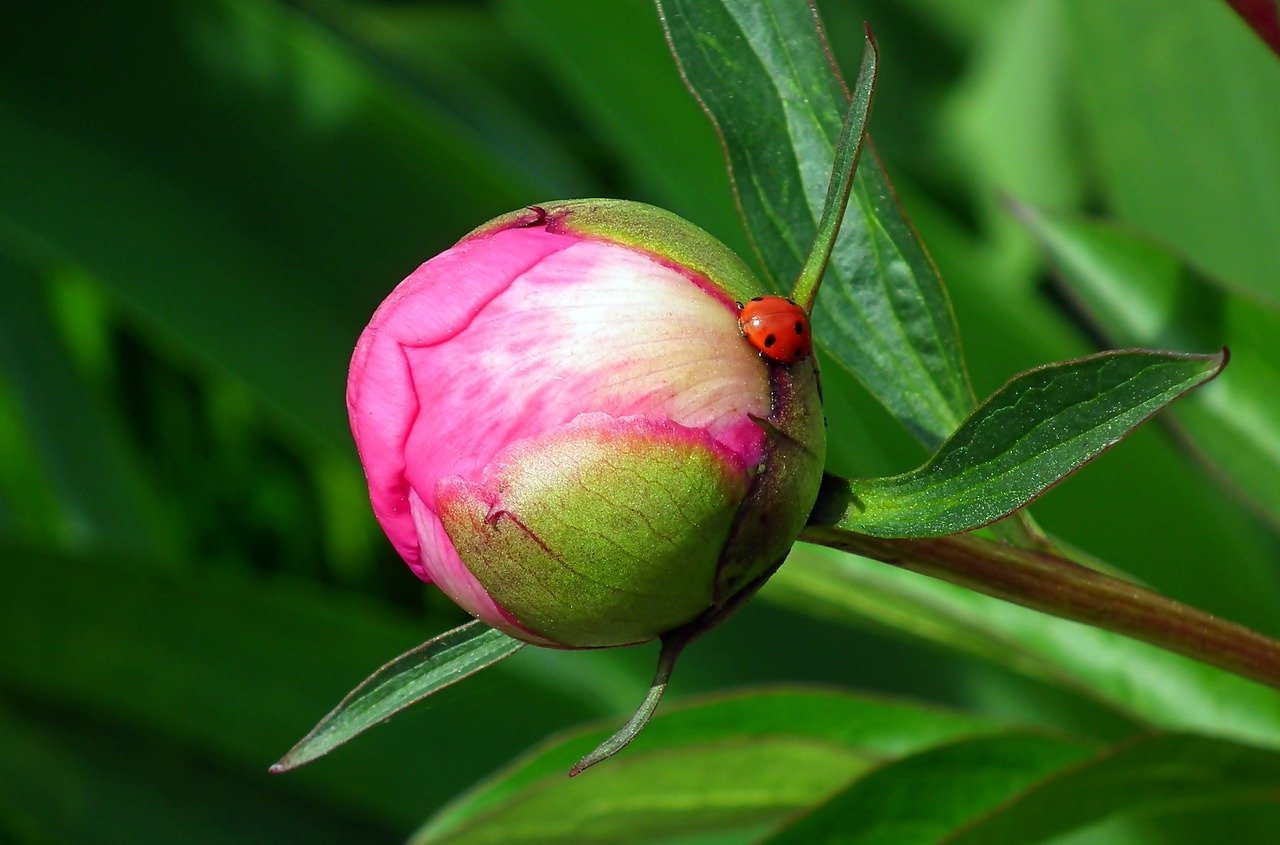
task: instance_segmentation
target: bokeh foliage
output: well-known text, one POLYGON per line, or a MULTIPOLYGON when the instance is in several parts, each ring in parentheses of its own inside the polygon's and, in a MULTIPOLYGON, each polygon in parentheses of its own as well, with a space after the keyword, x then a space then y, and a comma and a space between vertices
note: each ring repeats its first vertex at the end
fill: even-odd
MULTIPOLYGON (((653 655, 644 649, 572 655, 530 649, 297 774, 271 779, 265 767, 372 667, 461 619, 396 560, 370 516, 341 406, 346 359, 363 322, 396 279, 483 220, 528 203, 568 196, 622 196, 661 204, 704 226, 750 259, 714 132, 681 84, 651 3, 641 0, 497 0, 491 3, 190 0, 91 4, 54 0, 0 7, 0 339, 0 836, 26 841, 392 841, 403 838, 451 799, 554 731, 625 712, 643 685, 653 655)), ((1246 445, 1271 462, 1280 451, 1268 365, 1280 292, 1280 65, 1219 0, 831 0, 820 4, 839 62, 854 69, 866 18, 881 40, 881 81, 871 125, 880 151, 949 286, 979 396, 1015 371, 1116 343, 1155 342, 1206 352, 1229 340, 1244 376, 1185 408, 1179 434, 1149 426, 1034 506, 1049 531, 1173 596, 1272 634, 1280 634, 1276 484, 1236 457, 1246 445), (1097 245, 1090 227, 1060 223, 1047 257, 1008 198, 1070 222, 1087 213, 1144 234, 1097 245), (1165 275, 1122 281, 1127 259, 1165 275)), ((778 690, 728 720, 737 736, 710 734, 685 710, 590 787, 605 819, 613 796, 692 771, 760 770, 787 759, 810 774, 759 783, 776 800, 740 812, 741 829, 686 818, 681 841, 743 841, 875 764, 904 758, 841 795, 828 811, 920 776, 934 753, 963 777, 977 761, 1002 775, 991 796, 1066 760, 1084 759, 1139 784, 1191 757, 1208 768, 1186 782, 1215 788, 1211 807, 1193 787, 1141 807, 1166 813, 1069 834, 1030 804, 1045 841, 1132 843, 1266 841, 1280 835, 1280 812, 1254 795, 1276 768, 1244 745, 1276 746, 1280 712, 1273 694, 1113 637, 808 548, 749 609, 689 652, 672 693, 680 697, 757 683, 822 683, 969 711, 944 716, 902 704, 872 718, 873 703, 778 690), (1217 739, 1163 739, 1098 759, 1099 747, 1153 726, 1217 734, 1217 739), (892 720, 899 743, 847 731, 892 720), (820 737, 799 741, 782 731, 787 715, 820 737)), ((849 475, 888 474, 919 465, 923 452, 858 384, 827 368, 833 468, 849 475)), ((559 780, 520 798, 555 819, 577 803, 559 780)), ((474 792, 419 835, 440 838, 486 795, 474 792)), ((576 735, 515 765, 568 760, 591 740, 576 735)), ((499 814, 498 842, 537 825, 499 814)))

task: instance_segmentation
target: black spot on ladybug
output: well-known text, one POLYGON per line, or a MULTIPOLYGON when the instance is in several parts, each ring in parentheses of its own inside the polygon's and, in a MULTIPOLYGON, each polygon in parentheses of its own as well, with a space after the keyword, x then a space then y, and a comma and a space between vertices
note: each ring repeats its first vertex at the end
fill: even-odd
POLYGON ((804 324, 800 321, 796 321, 794 325, 795 332, 798 336, 804 334, 804 324))
POLYGON ((754 302, 758 302, 763 300, 765 298, 762 296, 756 296, 758 297, 754 297, 749 301, 754 302))
POLYGON ((764 344, 765 348, 769 348, 773 346, 776 342, 776 337, 774 334, 770 334, 765 337, 764 344))

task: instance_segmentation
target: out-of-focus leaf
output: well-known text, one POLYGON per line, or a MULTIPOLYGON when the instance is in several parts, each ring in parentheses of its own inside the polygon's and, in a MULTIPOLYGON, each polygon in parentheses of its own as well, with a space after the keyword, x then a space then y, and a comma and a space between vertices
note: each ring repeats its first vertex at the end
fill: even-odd
POLYGON ((600 16, 598 0, 541 0, 537 4, 508 0, 498 4, 502 16, 570 94, 591 125, 621 153, 620 163, 639 197, 671 209, 716 235, 745 257, 750 249, 736 212, 722 157, 712 127, 680 81, 651 0, 612 0, 608 16, 600 16))
MULTIPOLYGON (((989 260, 997 263, 1001 271, 984 283, 1007 286, 1012 279, 1026 280, 1039 264, 1031 238, 1007 216, 1001 198, 1009 193, 1055 208, 1076 208, 1084 197, 1087 179, 1071 102, 1073 91, 1070 36, 1063 0, 1022 0, 1018 2, 1002 2, 974 16, 982 21, 970 45, 971 60, 939 115, 942 123, 932 131, 952 173, 963 174, 982 224, 981 238, 989 260)), ((950 289, 961 303, 957 278, 950 278, 950 289)), ((971 368, 977 350, 969 348, 971 368)), ((965 326, 967 337, 980 337, 965 326)), ((972 13, 973 5, 965 3, 966 12, 972 13)))
POLYGON ((1091 755, 1090 746, 1062 738, 1029 734, 1009 734, 965 740, 924 751, 890 763, 867 775, 814 810, 762 841, 762 845, 863 845, 878 843, 897 845, 931 845, 942 842, 1046 777, 1091 755))
POLYGON ((1021 218, 1035 234, 1060 273, 1070 298, 1082 311, 1085 319, 1111 342, 1144 344, 1191 343, 1230 346, 1234 361, 1220 380, 1199 393, 1198 401, 1180 405, 1174 413, 1196 446, 1266 518, 1280 526, 1280 405, 1275 400, 1280 379, 1280 312, 1239 294, 1228 291, 1195 272, 1170 251, 1136 233, 1106 223, 1052 215, 1021 206, 1021 218))
POLYGON ((392 84, 304 14, 280 2, 146 0, 112 6, 54 2, 34 6, 0 5, 0 31, 23 33, 0 55, 0 222, 70 258, 107 287, 142 325, 198 362, 233 374, 294 429, 344 447, 348 441, 341 397, 350 350, 364 321, 398 279, 465 231, 491 216, 545 198, 511 169, 455 133, 410 92, 392 84))
POLYGON ((35 449, 29 460, 10 443, 0 462, 19 460, 28 465, 15 495, 20 499, 37 494, 46 481, 53 489, 57 512, 49 514, 47 527, 57 525, 55 541, 79 547, 101 546, 153 554, 170 550, 160 518, 159 507, 144 480, 132 445, 127 442, 122 424, 103 394, 92 389, 69 355, 53 321, 41 273, 0 250, 0 286, 5 291, 0 312, 0 382, 12 389, 20 424, 35 449))
POLYGON ((1280 785, 1280 754, 1198 736, 1158 735, 1122 743, 1086 760, 1088 748, 1060 739, 1016 735, 975 739, 927 751, 890 764, 865 777, 807 817, 766 841, 771 844, 880 843, 907 845, 944 842, 962 845, 1034 845, 1115 815, 1164 811, 1187 806, 1206 806, 1267 793, 1280 785))
POLYGON ((355 688, 272 768, 273 773, 280 773, 314 760, 419 701, 515 653, 524 644, 476 620, 435 637, 384 665, 355 688))
POLYGON ((1157 815, 1118 816, 1052 840, 1053 845, 1201 845, 1218 842, 1265 842, 1280 841, 1280 804, 1265 795, 1256 795, 1210 806, 1189 805, 1181 808, 1161 812, 1157 815))
POLYGON ((384 76, 389 87, 402 87, 423 100, 424 107, 450 123, 451 130, 515 170, 545 198, 588 196, 599 193, 582 163, 549 129, 557 116, 553 89, 537 70, 518 38, 499 24, 492 9, 477 6, 350 3, 327 0, 305 0, 298 4, 317 18, 346 48, 384 76))
POLYGON ((279 780, 262 784, 238 768, 212 763, 156 736, 111 725, 99 716, 53 712, 45 705, 3 703, 0 719, 0 814, 14 818, 18 829, 32 831, 32 842, 66 842, 81 845, 112 845, 123 842, 162 845, 180 842, 196 845, 241 845, 248 842, 305 842, 320 845, 393 840, 395 829, 342 811, 279 780))
POLYGON ((563 773, 606 734, 596 730, 579 732, 549 742, 445 809, 414 836, 415 845, 443 843, 607 843, 658 842, 698 833, 735 833, 741 839, 818 800, 873 765, 940 743, 992 729, 978 720, 946 712, 828 692, 784 689, 752 692, 689 703, 661 712, 623 754, 570 782, 563 773))
POLYGON ((1187 807, 1204 806, 1250 798, 1274 797, 1280 785, 1280 754, 1205 737, 1175 734, 1145 737, 1110 748, 1084 764, 1067 768, 1016 796, 947 841, 953 845, 1033 845, 1078 828, 1083 825, 1115 814, 1144 813, 1187 807))
MULTIPOLYGON (((835 144, 849 100, 841 82, 834 74, 814 18, 807 5, 773 0, 658 0, 673 49, 691 86, 714 120, 725 144, 742 211, 775 288, 789 287, 809 251, 826 193, 835 144)), ((973 403, 950 302, 935 268, 904 215, 875 155, 865 155, 855 179, 848 210, 814 314, 814 337, 927 446, 935 447, 959 424, 973 403)))
POLYGON ((1225 364, 1225 355, 1190 355, 1140 350, 1103 353, 1074 361, 1048 365, 1018 375, 982 403, 924 466, 903 475, 887 478, 853 480, 840 487, 841 498, 848 502, 835 524, 850 531, 886 537, 938 536, 972 530, 1009 514, 1125 436, 1133 428, 1188 391, 1214 377, 1225 364))
MULTIPOLYGON (((0 684, 42 698, 100 712, 145 730, 173 737, 215 758, 251 768, 265 781, 270 761, 374 665, 425 635, 418 626, 366 603, 338 598, 289 579, 268 586, 217 572, 160 572, 111 555, 71 556, 6 544, 0 551, 0 619, 0 684)), ((616 700, 606 675, 561 676, 552 661, 515 658, 433 697, 431 703, 285 779, 333 802, 400 826, 415 825, 429 809, 550 731, 613 711, 616 700)))
POLYGON ((1053 617, 942 582, 850 555, 799 543, 762 594, 817 613, 855 623, 870 621, 979 656, 1080 692, 1144 723, 1172 730, 1188 730, 1280 749, 1280 691, 1276 690, 1121 635, 1053 617))
POLYGON ((1084 137, 1100 167, 1100 185, 1114 214, 1172 245, 1217 277, 1280 304, 1280 237, 1280 158, 1275 152, 1280 132, 1280 62, 1234 15, 1226 3, 1197 0, 1070 0, 1064 3, 1072 28, 1075 57, 1073 76, 1086 122, 1084 137))

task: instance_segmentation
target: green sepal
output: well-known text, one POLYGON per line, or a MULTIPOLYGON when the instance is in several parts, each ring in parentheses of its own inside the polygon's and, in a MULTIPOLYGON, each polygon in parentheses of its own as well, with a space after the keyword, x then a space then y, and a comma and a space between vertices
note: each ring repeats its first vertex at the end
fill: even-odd
POLYGON ((766 432, 766 450, 761 472, 756 476, 723 551, 717 581, 717 604, 723 604, 747 585, 775 569, 786 555, 808 520, 822 482, 826 451, 825 425, 816 359, 810 359, 787 366, 770 364, 770 377, 773 406, 769 418, 756 421, 766 432))
POLYGON ((443 480, 436 491, 439 516, 463 561, 487 592, 523 626, 541 636, 568 647, 612 646, 647 641, 689 622, 712 606, 718 558, 747 489, 748 473, 704 432, 633 417, 597 425, 573 425, 527 443, 506 458, 482 485, 458 479, 443 480))

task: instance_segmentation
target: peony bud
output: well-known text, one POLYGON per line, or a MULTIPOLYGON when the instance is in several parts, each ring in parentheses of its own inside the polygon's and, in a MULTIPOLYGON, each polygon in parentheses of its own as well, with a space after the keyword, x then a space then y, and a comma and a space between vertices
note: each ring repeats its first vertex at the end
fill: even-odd
POLYGON ((737 305, 765 292, 745 265, 719 241, 673 214, 633 202, 586 199, 531 208, 493 220, 416 270, 385 300, 360 338, 351 365, 347 398, 353 433, 368 479, 374 512, 396 549, 420 578, 435 583, 469 613, 521 640, 563 647, 611 646, 647 641, 713 618, 775 569, 799 534, 817 495, 826 450, 816 367, 811 357, 786 365, 763 358, 739 331, 737 305))

